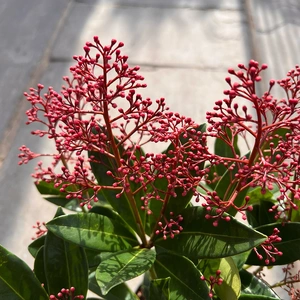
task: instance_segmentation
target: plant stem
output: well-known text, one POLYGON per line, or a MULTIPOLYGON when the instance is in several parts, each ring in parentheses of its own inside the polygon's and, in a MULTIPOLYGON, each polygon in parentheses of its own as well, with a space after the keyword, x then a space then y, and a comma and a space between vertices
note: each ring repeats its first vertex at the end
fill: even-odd
MULTIPOLYGON (((109 114, 108 101, 103 101, 103 110, 104 114, 103 114, 107 131, 108 138, 109 138, 112 150, 113 156, 114 154, 114 159, 117 165, 117 169, 118 168, 122 167, 120 153, 118 148, 112 131, 111 122, 109 114)), ((141 218, 138 211, 134 197, 131 190, 130 192, 123 191, 126 195, 128 200, 129 200, 131 209, 138 227, 138 234, 141 239, 143 245, 146 246, 147 244, 146 234, 142 222, 141 218)), ((105 57, 103 57, 103 66, 104 86, 107 87, 107 78, 106 67, 107 62, 105 57)), ((126 182, 129 186, 129 181, 126 177, 126 182)), ((107 90, 106 88, 105 94, 107 95, 107 90)))

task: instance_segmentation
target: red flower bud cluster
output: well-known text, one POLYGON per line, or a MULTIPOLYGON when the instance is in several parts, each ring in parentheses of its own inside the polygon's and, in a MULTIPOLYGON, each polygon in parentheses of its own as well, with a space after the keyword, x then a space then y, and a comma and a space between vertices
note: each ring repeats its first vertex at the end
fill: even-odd
POLYGON ((223 279, 220 276, 222 271, 218 270, 216 272, 216 275, 214 276, 211 275, 208 279, 203 276, 203 275, 199 278, 202 280, 207 282, 209 286, 210 290, 209 293, 209 297, 212 298, 214 297, 213 289, 215 285, 221 285, 223 283, 223 279))
POLYGON ((38 122, 45 126, 45 130, 35 130, 31 134, 55 140, 56 154, 35 154, 25 146, 21 146, 20 165, 40 156, 49 156, 53 158, 52 167, 43 167, 42 161, 38 164, 34 177, 39 181, 53 182, 60 191, 67 193, 66 199, 80 199, 82 206, 98 200, 98 194, 101 189, 112 189, 118 191, 117 198, 123 193, 133 193, 133 196, 140 191, 144 191, 142 207, 150 213, 149 202, 153 199, 162 201, 171 196, 176 197, 175 187, 181 187, 184 195, 191 190, 195 191, 201 180, 207 174, 208 169, 199 168, 199 164, 209 160, 210 155, 207 150, 205 135, 196 130, 200 126, 191 119, 169 111, 163 98, 157 100, 153 103, 150 99, 143 99, 141 95, 136 93, 136 89, 146 87, 142 82, 144 78, 138 74, 139 67, 130 68, 127 63, 128 57, 121 54, 120 48, 124 45, 113 40, 110 45, 104 47, 96 36, 93 43, 88 42, 84 48, 86 56, 73 56, 78 63, 70 69, 72 77, 63 77, 66 84, 58 94, 51 86, 46 93, 42 94, 43 87, 40 83, 37 88, 25 94, 32 107, 27 111, 28 123, 38 122), (106 174, 112 178, 111 185, 100 185, 91 171, 90 161, 101 165, 108 170, 106 174), (152 153, 144 154, 141 148, 145 143, 160 143, 171 144, 167 153, 160 154, 152 153), (158 191, 154 183, 164 177, 168 182, 166 191, 158 191), (132 190, 131 182, 135 184, 136 190, 132 190), (105 157, 105 162, 96 156, 105 157))
POLYGON ((75 289, 76 288, 72 287, 69 289, 62 288, 60 292, 55 296, 56 295, 51 295, 49 296, 49 300, 69 300, 82 299, 86 298, 82 295, 75 295, 75 289))
POLYGON ((224 157, 215 154, 214 165, 223 165, 227 170, 227 175, 231 181, 223 199, 218 195, 212 194, 205 197, 207 207, 214 207, 225 212, 232 207, 239 211, 250 209, 246 202, 251 202, 251 198, 246 201, 242 207, 235 207, 235 199, 240 192, 249 188, 260 187, 263 195, 268 190, 278 189, 279 193, 276 204, 272 208, 277 214, 277 218, 287 217, 284 213, 298 208, 295 202, 299 200, 300 194, 299 183, 300 185, 299 171, 300 109, 299 100, 300 90, 300 69, 297 65, 295 70, 289 71, 286 79, 277 81, 285 91, 288 99, 277 99, 272 95, 271 90, 275 84, 275 80, 270 81, 268 90, 261 95, 258 94, 256 85, 261 79, 261 72, 268 67, 264 64, 260 66, 256 61, 250 60, 248 67, 242 64, 238 65, 239 70, 229 69, 228 72, 238 80, 234 83, 230 76, 225 79, 231 88, 223 92, 228 97, 215 103, 214 112, 207 112, 207 119, 210 126, 208 130, 208 136, 222 141, 228 147, 230 154, 224 157), (242 140, 248 149, 244 154, 240 154, 237 145, 242 140))
MULTIPOLYGON (((274 263, 276 259, 275 256, 282 256, 283 253, 277 249, 274 245, 274 243, 276 243, 281 242, 282 238, 277 235, 281 232, 276 228, 273 229, 273 234, 268 237, 266 241, 263 242, 260 246, 264 251, 267 257, 266 257, 265 262, 267 265, 271 262, 274 263)), ((263 257, 262 255, 258 253, 257 248, 253 248, 256 253, 258 258, 262 261, 263 257)))

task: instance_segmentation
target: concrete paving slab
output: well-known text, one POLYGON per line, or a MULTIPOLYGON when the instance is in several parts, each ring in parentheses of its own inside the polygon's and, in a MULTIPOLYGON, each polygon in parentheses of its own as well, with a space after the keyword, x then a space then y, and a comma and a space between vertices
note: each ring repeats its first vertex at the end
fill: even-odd
POLYGON ((56 43, 53 52, 54 59, 68 59, 72 54, 69 49, 74 49, 76 53, 82 53, 82 46, 88 40, 92 40, 94 35, 98 35, 105 43, 109 43, 112 37, 125 42, 130 56, 134 63, 141 64, 198 68, 202 69, 207 68, 215 70, 228 68, 228 64, 235 65, 241 61, 245 61, 247 54, 243 43, 245 22, 241 11, 203 10, 178 9, 174 8, 163 9, 150 7, 146 9, 133 6, 121 7, 104 4, 92 5, 79 3, 75 3, 69 17, 66 22, 61 34, 56 43))
POLYGON ((286 73, 297 64, 300 64, 300 23, 299 19, 300 9, 300 2, 296 0, 285 1, 281 0, 267 1, 269 0, 257 0, 249 2, 251 9, 252 24, 255 38, 255 46, 259 55, 259 59, 260 61, 269 65, 269 69, 265 72, 269 79, 270 78, 280 79, 285 77, 286 73))
POLYGON ((77 3, 94 4, 105 4, 125 6, 135 6, 152 7, 169 8, 173 7, 180 8, 205 9, 211 9, 232 10, 241 9, 241 1, 237 0, 208 0, 210 1, 204 0, 162 0, 164 1, 158 0, 76 0, 77 3))
POLYGON ((28 84, 35 68, 38 64, 49 42, 57 24, 69 1, 67 0, 54 0, 50 1, 44 0, 29 0, 25 1, 13 0, 1 1, 0 8, 0 42, 0 83, 0 140, 2 140, 5 128, 7 127, 14 113, 14 110, 19 103, 21 98, 22 92, 28 84))

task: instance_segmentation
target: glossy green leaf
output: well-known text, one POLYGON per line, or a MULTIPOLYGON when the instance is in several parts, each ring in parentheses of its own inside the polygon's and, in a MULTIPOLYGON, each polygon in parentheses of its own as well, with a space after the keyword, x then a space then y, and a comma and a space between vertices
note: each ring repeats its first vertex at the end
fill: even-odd
POLYGON ((76 244, 70 243, 58 237, 53 233, 48 231, 46 238, 44 254, 46 276, 47 280, 48 292, 55 295, 63 288, 69 288, 73 286, 76 287, 76 294, 86 295, 88 287, 88 265, 84 249, 76 244))
POLYGON ((239 271, 240 270, 241 270, 244 265, 245 264, 248 257, 251 251, 252 250, 248 250, 248 251, 235 255, 231 256, 231 257, 233 260, 239 271))
POLYGON ((240 272, 240 276, 242 284, 242 293, 245 294, 249 294, 265 296, 271 297, 274 299, 280 299, 277 295, 266 283, 247 271, 245 270, 241 270, 240 272))
POLYGON ((86 248, 85 247, 85 251, 88 263, 89 269, 91 268, 95 268, 100 264, 101 260, 101 252, 86 248))
POLYGON ((0 299, 11 300, 48 300, 49 298, 45 290, 41 285, 38 279, 37 279, 32 271, 23 261, 0 245, 0 299))
MULTIPOLYGON (((104 200, 110 204, 116 212, 118 212, 126 223, 137 232, 139 232, 139 229, 135 220, 135 216, 132 207, 128 198, 123 192, 119 198, 115 197, 121 190, 107 189, 101 189, 97 197, 104 200)), ((106 155, 101 153, 92 151, 93 152, 89 152, 89 157, 91 158, 90 165, 99 185, 108 186, 113 186, 114 180, 112 176, 107 175, 108 170, 114 174, 117 171, 116 161, 106 155)), ((145 222, 145 212, 139 209, 140 215, 142 222, 145 222)), ((119 150, 121 156, 124 150, 121 146, 119 150)), ((141 202, 140 200, 134 198, 133 201, 141 202)), ((137 207, 140 208, 141 204, 142 203, 138 203, 137 207)), ((116 143, 118 141, 115 139, 116 143)))
POLYGON ((63 207, 72 211, 82 212, 82 207, 80 207, 80 204, 78 200, 76 199, 69 200, 64 197, 45 197, 44 199, 53 204, 63 207))
POLYGON ((265 225, 272 223, 274 223, 276 214, 277 213, 268 211, 274 206, 273 202, 263 200, 258 204, 253 205, 253 210, 251 211, 246 211, 247 219, 250 225, 255 228, 260 226, 265 225))
POLYGON ((44 235, 36 239, 28 246, 28 250, 33 257, 35 258, 37 254, 37 253, 42 246, 44 246, 46 235, 44 235))
POLYGON ((89 276, 89 289, 94 293, 98 295, 106 300, 121 300, 119 299, 126 300, 137 300, 139 299, 135 293, 128 287, 126 283, 122 283, 112 288, 105 296, 103 295, 95 277, 95 272, 92 272, 89 276))
POLYGON ((79 213, 77 214, 69 215, 56 218, 46 224, 47 228, 56 235, 67 241, 77 244, 81 246, 100 251, 108 251, 113 252, 130 248, 139 244, 135 236, 120 223, 105 216, 93 213, 79 213))
POLYGON ((169 300, 169 285, 170 277, 166 278, 153 280, 152 279, 150 283, 149 296, 149 300, 169 300))
POLYGON ((44 289, 47 290, 48 290, 47 284, 47 280, 46 276, 44 260, 44 246, 43 246, 38 250, 34 263, 34 271, 35 275, 39 280, 41 284, 43 284, 44 289))
POLYGON ((96 279, 98 283, 103 294, 106 295, 111 289, 119 284, 136 277, 146 272, 153 264, 155 260, 155 253, 151 250, 145 248, 143 249, 133 249, 125 251, 114 253, 108 257, 108 258, 101 262, 96 271, 96 279))
POLYGON ((179 234, 175 235, 174 239, 168 238, 165 240, 161 237, 156 240, 154 244, 165 249, 167 251, 184 255, 193 260, 201 258, 219 258, 239 254, 261 244, 266 238, 266 236, 260 233, 232 218, 229 222, 228 222, 220 218, 218 226, 213 226, 212 221, 205 218, 206 210, 201 207, 191 207, 186 209, 182 212, 183 220, 180 224, 183 228, 183 231, 179 234))
POLYGON ((40 194, 45 195, 63 195, 63 193, 61 193, 59 188, 54 187, 54 183, 52 182, 48 183, 44 181, 39 181, 41 182, 36 183, 36 187, 38 190, 40 194))
MULTIPOLYGON (((224 138, 216 138, 214 148, 214 153, 219 156, 224 157, 232 158, 238 156, 236 155, 240 156, 240 151, 238 145, 238 136, 237 134, 233 136, 232 135, 232 131, 229 129, 231 128, 227 128, 225 129, 226 133, 223 137, 224 138), (230 146, 233 145, 233 148, 230 146)), ((216 166, 216 170, 218 175, 221 176, 227 171, 227 168, 223 165, 221 164, 216 166)))
MULTIPOLYGON (((256 228, 260 232, 268 236, 273 235, 273 229, 276 228, 280 231, 279 236, 283 239, 279 242, 274 243, 274 247, 276 247, 279 251, 283 252, 283 256, 275 256, 276 260, 274 263, 270 261, 269 265, 281 265, 291 263, 295 261, 300 259, 300 223, 289 222, 291 223, 284 223, 286 224, 277 223, 266 225, 256 228)), ((266 257, 265 251, 261 247, 257 247, 257 251, 263 256, 262 260, 259 259, 254 251, 251 252, 248 258, 246 263, 252 265, 266 265, 265 261, 266 257)))
MULTIPOLYGON (((261 203, 261 201, 273 201, 271 200, 277 198, 277 189, 275 186, 271 193, 270 189, 269 191, 267 188, 263 194, 262 192, 262 188, 260 187, 256 187, 248 192, 248 195, 250 198, 249 204, 253 205, 261 203)), ((273 200, 274 201, 276 200, 273 200)))
POLYGON ((202 260, 198 266, 198 268, 203 274, 207 279, 211 276, 216 276, 216 271, 219 270, 221 271, 220 278, 224 279, 221 285, 215 285, 214 288, 216 295, 222 300, 226 300, 228 299, 233 300, 237 300, 240 294, 241 290, 241 282, 238 269, 235 264, 231 257, 225 257, 227 258, 212 259, 202 260))
POLYGON ((199 300, 210 300, 208 287, 205 282, 200 279, 201 275, 202 275, 195 265, 188 259, 183 256, 179 256, 169 253, 158 254, 154 265, 156 273, 159 278, 165 278, 170 277, 169 286, 169 299, 184 300, 188 299, 199 300))

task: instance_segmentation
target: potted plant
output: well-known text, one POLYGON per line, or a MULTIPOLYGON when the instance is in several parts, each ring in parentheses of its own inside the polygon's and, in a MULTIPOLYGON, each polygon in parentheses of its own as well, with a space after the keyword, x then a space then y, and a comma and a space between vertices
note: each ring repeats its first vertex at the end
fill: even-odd
POLYGON ((0 294, 2 299, 85 299, 89 289, 103 299, 222 299, 280 299, 273 287, 283 286, 293 299, 299 299, 299 291, 292 285, 300 279, 291 272, 291 264, 300 258, 299 171, 300 110, 299 101, 300 80, 298 67, 288 73, 286 78, 277 82, 286 92, 286 99, 276 99, 271 92, 276 82, 271 80, 267 91, 261 95, 257 91, 262 71, 268 67, 252 60, 247 65, 239 64, 237 70, 229 68, 228 90, 224 91, 225 99, 217 101, 212 111, 207 113, 207 124, 198 124, 190 118, 169 110, 164 98, 153 101, 142 97, 137 91, 146 87, 137 67, 129 67, 127 56, 121 53, 122 44, 113 39, 109 45, 103 45, 97 37, 85 44, 85 56, 74 56, 76 64, 70 68, 71 76, 63 78, 65 83, 60 93, 50 87, 45 91, 41 84, 24 94, 32 106, 27 112, 28 124, 39 123, 43 126, 32 134, 50 139, 55 143, 56 153, 46 154, 35 153, 25 146, 21 146, 20 164, 25 164, 32 159, 49 158, 51 163, 39 162, 34 175, 36 186, 45 199, 59 207, 53 219, 43 224, 37 223, 37 237, 28 247, 35 260, 33 271, 18 258, 3 247, 0 248, 0 294), (286 265, 282 280, 271 286, 261 278, 261 272, 265 266, 271 267, 275 265, 286 265), (144 274, 143 283, 137 292, 128 289, 126 281, 144 274), (165 147, 162 153, 146 152, 143 147, 159 144, 165 147), (208 148, 208 141, 213 141, 214 149, 208 148), (257 266, 253 272, 249 271, 249 266, 257 266))

